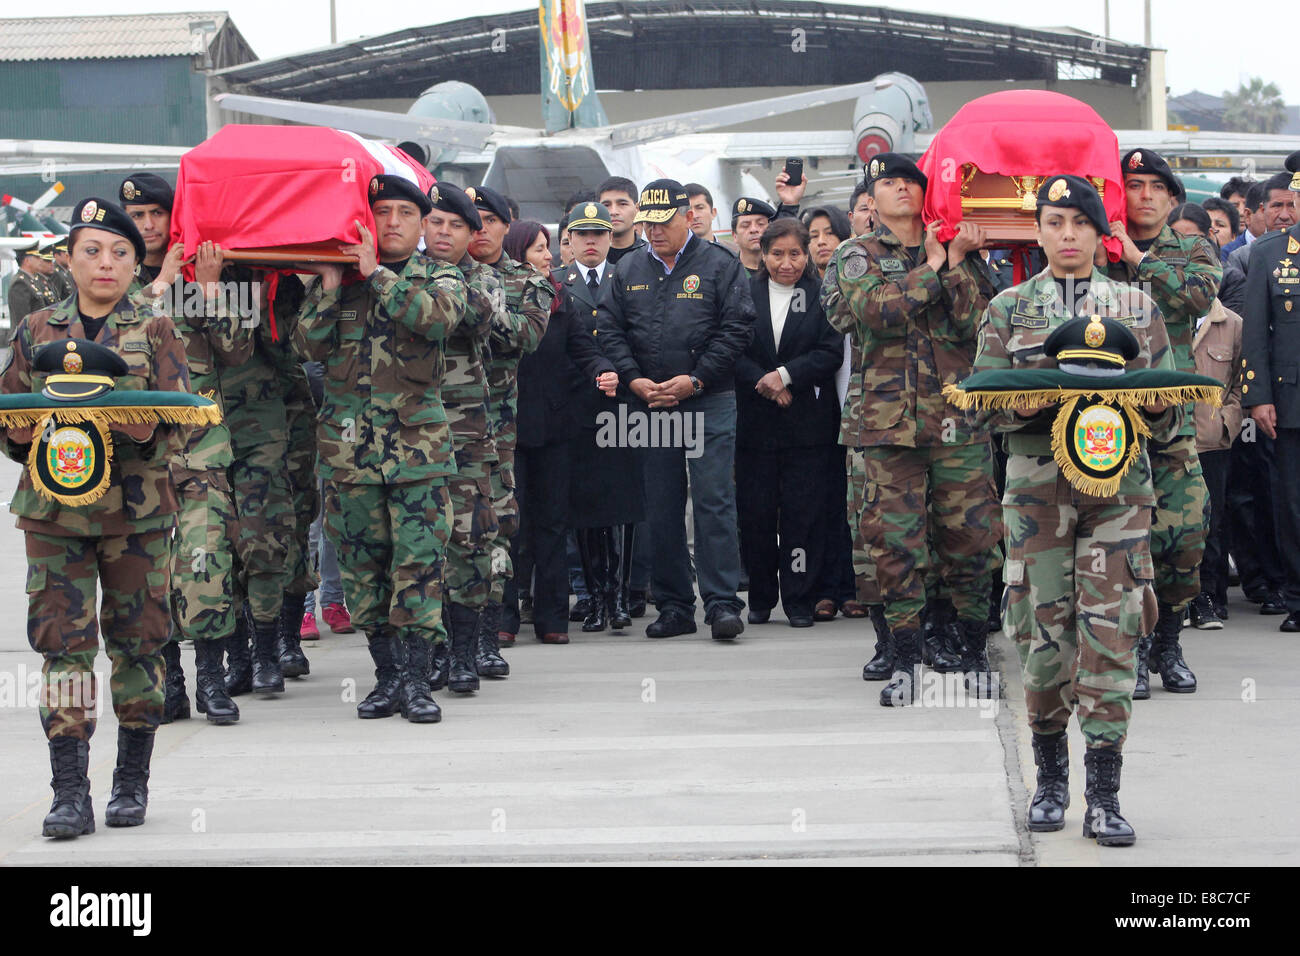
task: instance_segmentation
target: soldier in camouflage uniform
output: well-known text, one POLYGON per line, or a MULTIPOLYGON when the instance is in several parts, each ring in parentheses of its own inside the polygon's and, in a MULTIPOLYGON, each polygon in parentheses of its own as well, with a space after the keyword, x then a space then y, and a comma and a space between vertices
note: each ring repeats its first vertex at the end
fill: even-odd
POLYGON ((490 594, 478 618, 476 631, 464 637, 453 630, 449 679, 450 687, 476 688, 475 671, 498 677, 509 671, 499 652, 499 637, 505 584, 513 575, 509 544, 519 525, 513 468, 516 437, 515 416, 518 396, 517 371, 521 356, 536 350, 543 337, 555 293, 547 278, 508 257, 501 248, 512 217, 505 196, 481 186, 465 190, 479 212, 483 227, 474 234, 468 250, 472 258, 494 270, 504 289, 506 307, 495 315, 490 334, 491 359, 487 371, 489 394, 488 414, 499 462, 490 475, 498 530, 490 557, 492 574, 490 594))
MULTIPOLYGON (((223 658, 226 640, 242 625, 242 598, 236 595, 233 545, 239 529, 226 469, 233 461, 228 426, 222 423, 181 428, 182 445, 169 463, 180 506, 176 534, 172 541, 172 639, 163 647, 167 670, 163 723, 190 716, 178 640, 194 641, 196 664, 196 705, 210 722, 224 726, 239 721, 239 710, 225 688, 223 658)), ((207 241, 198 249, 195 270, 197 288, 202 290, 202 315, 195 315, 185 287, 174 283, 182 250, 178 244, 165 259, 158 278, 148 286, 133 282, 133 301, 154 311, 166 310, 184 340, 191 389, 222 406, 221 366, 237 365, 247 358, 250 344, 240 344, 237 328, 241 319, 237 306, 227 301, 218 284, 222 258, 220 248, 207 241)))
MULTIPOLYGON (((1150 149, 1131 150, 1120 162, 1126 190, 1128 225, 1116 222, 1109 226, 1123 244, 1121 261, 1109 265, 1110 278, 1139 286, 1153 298, 1161 312, 1173 349, 1173 358, 1178 371, 1196 373, 1192 346, 1198 319, 1208 313, 1218 293, 1222 270, 1219 257, 1207 239, 1175 233, 1165 220, 1176 204, 1175 176, 1165 160, 1150 149)), ((1200 590, 1199 569, 1204 551, 1207 490, 1196 448, 1194 416, 1187 407, 1179 433, 1168 442, 1153 441, 1149 448, 1157 506, 1151 530, 1151 544, 1160 614, 1153 634, 1145 636, 1139 650, 1137 700, 1149 697, 1148 666, 1159 671, 1164 689, 1184 694, 1196 691, 1196 678, 1183 659, 1179 636, 1187 606, 1200 590)))
POLYGON ((966 257, 983 243, 980 233, 965 222, 947 251, 921 222, 925 178, 912 162, 896 154, 882 154, 871 161, 866 178, 882 224, 875 232, 842 242, 827 265, 821 299, 832 328, 851 335, 861 351, 861 363, 853 369, 840 442, 850 447, 862 447, 863 499, 859 517, 885 607, 885 617, 894 642, 893 674, 880 696, 882 706, 908 705, 913 699, 913 671, 921 661, 920 631, 931 542, 942 563, 939 573, 946 583, 960 619, 964 641, 962 667, 981 692, 988 692, 987 609, 998 521, 989 438, 968 428, 962 415, 942 398, 941 388, 967 376, 973 358, 976 326, 989 292, 976 265, 966 257))
POLYGON ((344 588, 354 621, 366 632, 378 685, 357 708, 359 718, 389 717, 397 709, 412 722, 438 722, 442 712, 431 696, 429 668, 431 645, 445 641, 442 613, 443 562, 453 518, 446 486, 456 470, 450 431, 439 393, 445 367, 444 344, 467 310, 466 282, 457 267, 436 262, 415 252, 432 201, 414 185, 398 176, 375 176, 368 187, 380 241, 361 226, 362 244, 340 247, 357 258, 362 281, 341 285, 341 268, 324 265, 305 302, 292 339, 300 357, 325 363, 324 399, 317 424, 327 532, 337 547, 344 588))
MULTIPOLYGON (((1006 558, 1003 628, 1019 650, 1038 778, 1027 825, 1033 830, 1060 830, 1069 801, 1066 725, 1075 708, 1086 743, 1087 799, 1084 833, 1107 845, 1127 845, 1135 839, 1131 826, 1120 816, 1117 792, 1136 676, 1134 647, 1156 617, 1148 534, 1155 499, 1146 449, 1124 475, 1116 495, 1103 499, 1079 492, 1067 481, 1053 457, 1051 431, 1056 406, 980 413, 980 422, 1003 434, 1008 460, 1003 512, 1006 558)), ((1073 317, 1097 314, 1114 320, 1136 336, 1136 355, 1127 368, 1174 368, 1173 356, 1157 305, 1139 290, 1110 280, 1093 265, 1094 251, 1108 227, 1100 197, 1086 181, 1072 176, 1048 177, 1038 195, 1039 235, 1050 267, 1031 279, 996 296, 981 323, 975 370, 1053 367, 1056 359, 1044 355, 1044 343, 1052 331, 1073 317)), ((1181 424, 1182 410, 1149 405, 1143 410, 1154 440, 1169 440, 1181 424)))
MULTIPOLYGON (((55 797, 42 833, 50 837, 73 837, 95 831, 89 792, 89 741, 96 727, 94 666, 100 622, 112 667, 111 692, 119 727, 117 767, 105 821, 111 826, 137 826, 144 820, 152 745, 163 706, 164 666, 160 652, 168 634, 169 543, 178 506, 167 463, 178 447, 175 428, 162 424, 111 425, 114 449, 106 495, 91 504, 70 507, 39 495, 26 468, 10 506, 27 541, 28 642, 44 657, 40 717, 49 742, 55 797), (95 606, 97 582, 104 591, 98 621, 95 606)), ((129 372, 116 381, 118 389, 187 391, 188 379, 184 346, 170 318, 138 308, 127 295, 133 268, 144 255, 144 241, 124 211, 101 199, 85 199, 74 208, 71 243, 80 297, 31 314, 18 324, 0 375, 0 393, 41 392, 47 377, 39 346, 75 338, 92 341, 124 359, 129 372)), ((25 463, 34 436, 30 427, 0 429, 6 456, 25 463)), ((91 357, 86 373, 106 370, 91 357)))
POLYGON ((457 475, 448 484, 454 518, 444 571, 444 616, 453 642, 444 642, 435 649, 431 683, 433 691, 447 686, 455 636, 464 635, 451 690, 461 693, 476 691, 479 676, 508 676, 509 666, 501 657, 477 667, 469 639, 477 633, 479 618, 491 598, 493 578, 492 555, 499 533, 491 476, 500 466, 490 421, 487 370, 491 363, 490 337, 494 323, 506 322, 504 288, 495 271, 467 254, 471 237, 483 228, 480 214, 466 192, 444 181, 434 186, 429 194, 434 207, 425 224, 426 253, 436 261, 457 266, 467 283, 468 307, 464 318, 445 343, 446 365, 441 394, 455 448, 457 475))

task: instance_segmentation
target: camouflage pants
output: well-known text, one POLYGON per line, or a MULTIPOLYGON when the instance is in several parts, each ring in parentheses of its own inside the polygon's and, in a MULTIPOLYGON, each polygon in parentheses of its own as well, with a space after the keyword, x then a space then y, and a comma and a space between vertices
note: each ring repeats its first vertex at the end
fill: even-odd
POLYGON ((213 469, 186 477, 176 487, 181 506, 176 533, 172 540, 171 606, 177 640, 219 640, 234 632, 238 605, 235 590, 234 543, 238 533, 238 523, 225 469, 213 469))
POLYGON ((1014 640, 1021 660, 1029 724, 1034 733, 1048 734, 1064 730, 1074 709, 1088 748, 1122 748, 1130 719, 1136 667, 1135 642, 1155 624, 1155 603, 1148 535, 1152 509, 1147 506, 1109 503, 1073 492, 1051 457, 1013 455, 1008 466, 1008 490, 1003 502, 1006 554, 1003 624, 1005 632, 1014 640), (1014 474, 1034 477, 1034 491, 1016 492, 1014 474))
POLYGON ((491 548, 491 585, 489 601, 496 603, 502 602, 506 582, 513 577, 513 563, 510 557, 510 544, 519 529, 519 511, 515 491, 513 437, 508 446, 503 446, 501 437, 497 437, 499 462, 492 467, 490 478, 494 510, 498 526, 497 534, 491 548))
POLYGON ((1155 588, 1158 600, 1180 611, 1200 592, 1199 570, 1205 549, 1206 527, 1205 517, 1208 492, 1193 436, 1185 436, 1163 446, 1150 443, 1149 448, 1153 484, 1157 499, 1156 513, 1151 528, 1151 552, 1155 567, 1155 588))
POLYGON ((496 450, 490 441, 456 444, 458 473, 447 485, 454 516, 444 572, 444 593, 447 602, 480 609, 489 599, 493 586, 492 557, 500 528, 494 508, 491 474, 496 450))
POLYGON ((345 598, 354 623, 368 634, 387 624, 396 630, 416 631, 430 641, 441 642, 447 637, 442 621, 444 559, 453 520, 446 484, 441 478, 424 481, 386 485, 345 484, 326 479, 324 495, 325 528, 337 551, 345 598))
POLYGON ((286 473, 292 507, 285 515, 288 521, 285 531, 288 550, 283 588, 286 593, 301 596, 315 590, 319 585, 309 545, 310 528, 320 510, 316 470, 315 411, 309 403, 306 408, 288 407, 288 449, 286 457, 286 473))
POLYGON ((286 464, 286 442, 272 441, 239 450, 244 453, 230 466, 228 472, 239 525, 236 547, 238 562, 238 584, 243 595, 247 597, 254 619, 261 622, 274 621, 280 613, 290 555, 290 522, 294 513, 286 464))
POLYGON ((1000 532, 998 507, 993 483, 991 445, 984 443, 916 448, 890 446, 868 447, 863 450, 863 498, 860 525, 876 575, 891 630, 919 630, 926 597, 926 576, 931 564, 931 547, 938 560, 937 571, 961 620, 982 621, 987 615, 991 577, 1000 564, 995 545, 1000 532))
POLYGON ((852 535, 852 560, 856 586, 856 599, 869 605, 879 605, 883 603, 866 543, 862 534, 865 482, 864 452, 862 448, 848 448, 846 458, 848 485, 847 493, 848 521, 852 535))
POLYGON ((114 711, 122 727, 154 730, 162 715, 165 664, 160 652, 168 637, 168 602, 171 520, 161 527, 121 536, 93 538, 61 537, 26 531, 28 614, 29 645, 44 656, 40 716, 47 738, 66 736, 88 741, 95 730, 97 693, 94 665, 99 647, 99 625, 111 666, 110 687, 114 711), (97 620, 95 604, 97 581, 104 593, 97 620))

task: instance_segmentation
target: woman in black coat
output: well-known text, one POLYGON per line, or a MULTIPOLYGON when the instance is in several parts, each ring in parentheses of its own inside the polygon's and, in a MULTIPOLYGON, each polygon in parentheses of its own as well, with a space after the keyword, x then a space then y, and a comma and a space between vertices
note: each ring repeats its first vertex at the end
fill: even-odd
POLYGON ((791 626, 813 625, 813 587, 821 571, 828 530, 825 503, 828 483, 842 464, 843 453, 837 443, 840 413, 834 378, 843 358, 843 337, 831 329, 820 306, 820 283, 809 255, 809 231, 796 219, 774 220, 761 239, 762 267, 750 281, 757 320, 753 340, 736 365, 737 431, 736 454, 737 506, 743 562, 749 573, 749 623, 765 623, 779 598, 791 626))

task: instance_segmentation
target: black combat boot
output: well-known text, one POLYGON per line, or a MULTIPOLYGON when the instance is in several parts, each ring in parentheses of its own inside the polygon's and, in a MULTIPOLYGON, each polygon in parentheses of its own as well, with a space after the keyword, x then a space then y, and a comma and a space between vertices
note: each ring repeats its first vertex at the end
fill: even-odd
POLYGON ((1182 622, 1182 613, 1163 603, 1159 604, 1159 615, 1150 654, 1149 666, 1159 673, 1165 690, 1177 693, 1194 693, 1197 687, 1197 679, 1184 660, 1179 638, 1182 622))
POLYGON ((992 585, 990 603, 987 617, 989 633, 994 633, 1002 629, 1001 612, 1001 603, 1005 585, 998 572, 992 585))
POLYGON ((54 795, 51 809, 44 819, 42 836, 56 838, 70 838, 95 832, 94 814, 90 796, 89 765, 89 742, 61 735, 48 741, 52 771, 51 785, 54 795))
POLYGON ((252 686, 252 661, 250 650, 251 619, 245 607, 236 613, 236 627, 234 632, 223 640, 229 664, 225 677, 226 691, 233 697, 251 692, 252 686))
POLYGON ((984 620, 965 620, 960 622, 962 637, 961 657, 966 689, 978 698, 991 699, 998 697, 987 652, 988 622, 984 620))
POLYGON ((612 584, 609 578, 609 557, 607 547, 608 529, 589 528, 576 531, 585 582, 589 598, 588 612, 580 629, 587 633, 601 632, 608 629, 612 600, 609 592, 612 584))
POLYGON ((1085 796, 1087 804, 1082 836, 1096 839, 1098 846, 1131 846, 1136 839, 1134 830, 1121 814, 1117 795, 1120 788, 1122 753, 1111 748, 1087 750, 1085 754, 1086 785, 1085 796))
POLYGON ((453 603, 449 607, 449 635, 451 646, 447 686, 454 693, 471 693, 479 690, 479 680, 475 667, 475 648, 479 613, 472 608, 453 603))
POLYGON ((385 718, 391 716, 398 711, 402 666, 402 650, 398 639, 393 631, 385 626, 367 635, 368 648, 375 667, 376 685, 363 701, 357 705, 358 717, 364 719, 385 718))
POLYGON ((268 622, 253 621, 253 659, 252 692, 258 694, 281 693, 285 690, 278 652, 279 622, 278 618, 268 622))
POLYGON ((1132 695, 1132 700, 1145 700, 1150 698, 1149 671, 1148 659, 1150 655, 1153 642, 1153 635, 1147 635, 1139 639, 1136 649, 1136 679, 1135 688, 1132 695))
POLYGON ((893 672, 894 656, 893 639, 886 620, 883 605, 871 605, 870 610, 870 617, 876 633, 876 641, 873 658, 864 666, 863 677, 865 681, 887 680, 893 672))
POLYGON ((413 723, 435 723, 441 721, 441 708, 432 698, 429 680, 432 643, 419 632, 406 632, 402 641, 405 654, 405 665, 403 669, 399 699, 401 716, 413 723))
POLYGON ((431 653, 431 670, 430 685, 432 691, 439 691, 446 687, 450 669, 450 626, 446 612, 448 605, 444 605, 444 619, 447 636, 441 643, 435 644, 431 653))
POLYGON ((301 633, 305 604, 305 595, 291 595, 286 593, 283 598, 282 608, 279 621, 278 655, 283 677, 296 678, 307 676, 310 672, 310 665, 301 648, 301 633))
POLYGON ((195 701, 198 712, 206 714, 208 722, 219 725, 229 725, 239 721, 239 710, 226 689, 223 662, 223 640, 212 640, 195 641, 196 673, 196 694, 195 701))
POLYGON ((475 672, 482 677, 504 678, 510 674, 509 663, 501 656, 499 646, 499 634, 502 617, 502 604, 490 600, 478 614, 477 635, 475 654, 475 672))
POLYGON ((921 659, 920 636, 916 630, 904 629, 893 632, 893 639, 895 654, 891 679, 882 690, 880 694, 880 705, 892 707, 909 705, 914 701, 915 689, 914 683, 921 659))
POLYGON ((632 620, 630 583, 635 533, 635 524, 623 524, 620 530, 620 543, 616 568, 611 570, 614 579, 611 585, 614 591, 610 623, 612 629, 619 630, 631 627, 632 620))
POLYGON ((163 711, 160 723, 167 724, 175 720, 190 719, 191 713, 182 666, 179 642, 169 639, 162 647, 162 657, 165 663, 165 697, 163 711))
POLYGON ((1031 800, 1028 815, 1028 829, 1037 832, 1059 831, 1065 827, 1064 814, 1070 803, 1068 780, 1069 768, 1068 742, 1065 730, 1049 734, 1032 733, 1032 744, 1037 773, 1037 787, 1031 800))
POLYGON ((928 667, 940 673, 959 672, 962 668, 960 649, 953 646, 957 639, 953 632, 955 624, 955 615, 948 601, 940 600, 928 603, 922 614, 922 631, 920 637, 920 650, 922 662, 928 667))
POLYGON ((114 771, 112 792, 105 813, 106 824, 110 827, 126 827, 139 826, 144 822, 148 799, 148 780, 155 735, 153 729, 125 728, 119 726, 117 764, 114 771))

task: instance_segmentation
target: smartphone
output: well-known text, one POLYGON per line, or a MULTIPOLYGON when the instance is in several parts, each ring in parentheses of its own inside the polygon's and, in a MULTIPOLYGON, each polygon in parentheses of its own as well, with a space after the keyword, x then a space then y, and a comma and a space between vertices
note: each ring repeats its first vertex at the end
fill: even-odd
POLYGON ((803 160, 798 158, 791 157, 786 160, 784 169, 787 176, 789 185, 796 186, 802 182, 803 176, 803 160))

